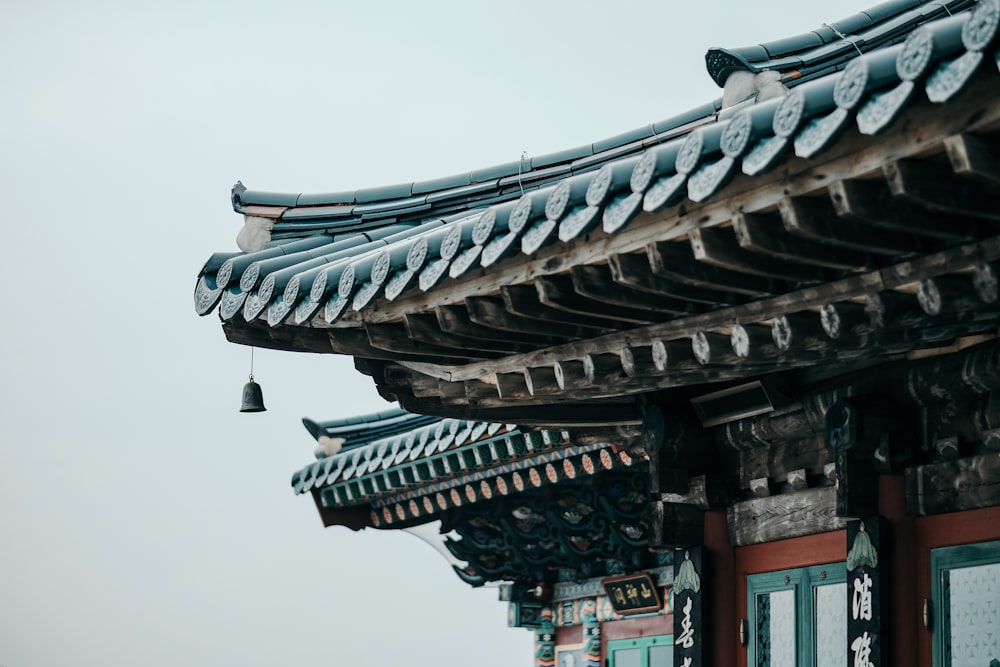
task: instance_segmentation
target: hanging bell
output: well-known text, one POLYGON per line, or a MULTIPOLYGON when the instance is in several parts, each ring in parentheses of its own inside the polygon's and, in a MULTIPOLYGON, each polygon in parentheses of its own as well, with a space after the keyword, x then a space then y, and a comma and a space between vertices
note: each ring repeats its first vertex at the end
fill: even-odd
POLYGON ((253 380, 253 376, 251 375, 248 383, 244 384, 240 412, 259 412, 266 411, 263 401, 261 386, 253 380))

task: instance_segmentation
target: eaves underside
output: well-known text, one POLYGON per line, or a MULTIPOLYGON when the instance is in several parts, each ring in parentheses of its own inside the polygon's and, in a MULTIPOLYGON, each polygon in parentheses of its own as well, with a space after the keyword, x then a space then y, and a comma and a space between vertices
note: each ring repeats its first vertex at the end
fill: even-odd
POLYGON ((914 104, 885 132, 873 138, 851 130, 811 161, 793 157, 760 177, 738 176, 704 205, 687 200, 656 212, 641 212, 613 235, 598 228, 571 242, 558 242, 445 282, 430 292, 414 290, 391 302, 383 300, 360 312, 349 312, 332 324, 317 315, 305 326, 268 327, 265 322, 228 321, 223 324, 230 340, 267 347, 354 355, 359 369, 372 376, 383 395, 414 411, 463 418, 570 426, 577 422, 634 423, 640 412, 622 397, 673 387, 735 380, 789 369, 842 364, 950 344, 964 337, 991 334, 999 322, 995 292, 988 287, 1000 250, 994 202, 1000 173, 991 159, 1000 115, 994 71, 981 73, 943 113, 927 102, 914 104), (730 346, 741 327, 751 348, 741 355, 730 346), (844 335, 833 336, 827 328, 830 312, 843 322, 844 335), (671 286, 683 291, 695 301, 677 300, 671 286), (775 342, 778 328, 789 338, 785 347, 775 342), (700 358, 691 346, 697 337, 703 347, 700 358), (890 322, 874 322, 882 307, 890 322), (839 236, 823 238, 823 231, 836 228, 839 236))
MULTIPOLYGON (((508 174, 470 199, 427 211, 412 192, 396 185, 352 195, 351 216, 328 230, 306 220, 299 239, 278 238, 243 254, 215 255, 204 265, 195 290, 196 311, 204 315, 217 307, 230 341, 278 349, 353 355, 359 370, 372 377, 381 395, 413 413, 554 428, 637 423, 648 393, 803 371, 817 377, 992 337, 999 324, 996 265, 1000 251, 995 202, 1000 195, 998 54, 1000 2, 983 0, 972 11, 910 24, 905 42, 854 57, 843 72, 809 81, 776 98, 744 103, 662 143, 625 144, 601 156, 602 168, 574 172, 575 151, 567 152, 529 177, 542 179, 524 188, 508 174)), ((263 208, 246 209, 246 234, 287 233, 302 222, 270 222, 303 207, 339 207, 299 195, 251 195, 236 188, 233 203, 263 208)), ((913 10, 901 2, 895 10, 922 17, 934 2, 913 10)))

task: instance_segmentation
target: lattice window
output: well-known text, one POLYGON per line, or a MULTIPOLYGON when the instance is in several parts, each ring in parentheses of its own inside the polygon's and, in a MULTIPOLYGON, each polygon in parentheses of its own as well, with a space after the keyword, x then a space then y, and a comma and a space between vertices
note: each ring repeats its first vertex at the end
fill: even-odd
POLYGON ((748 664, 757 667, 830 667, 847 664, 847 590, 845 565, 841 563, 748 576, 748 626, 751 632, 748 644, 748 664))
POLYGON ((607 646, 608 662, 608 667, 673 667, 673 635, 662 635, 630 639, 609 641, 607 646))
POLYGON ((931 566, 934 619, 933 636, 935 667, 980 667, 1000 663, 1000 541, 990 542, 935 549, 931 550, 931 566))

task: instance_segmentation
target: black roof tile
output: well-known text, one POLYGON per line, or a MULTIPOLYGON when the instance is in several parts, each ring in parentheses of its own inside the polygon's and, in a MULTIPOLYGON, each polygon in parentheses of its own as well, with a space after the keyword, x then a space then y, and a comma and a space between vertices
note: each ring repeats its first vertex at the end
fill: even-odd
POLYGON ((396 199, 402 199, 410 197, 412 193, 412 183, 405 183, 393 185, 361 189, 357 191, 355 196, 357 203, 361 204, 396 199))
MULTIPOLYGON (((232 192, 236 209, 249 204, 290 207, 274 225, 271 244, 258 253, 212 255, 199 274, 195 292, 196 311, 204 314, 221 302, 224 319, 240 311, 258 313, 277 302, 273 324, 283 322, 295 304, 294 322, 303 323, 321 307, 328 320, 341 316, 355 302, 363 309, 383 295, 394 298, 418 281, 429 290, 452 271, 455 278, 474 266, 485 267, 512 251, 532 253, 555 240, 571 241, 603 220, 606 233, 617 233, 638 213, 639 203, 649 212, 678 202, 691 190, 691 199, 709 199, 738 170, 753 175, 772 169, 793 146, 798 156, 814 156, 854 122, 866 128, 858 113, 890 100, 879 96, 901 83, 897 66, 903 46, 886 46, 907 37, 931 15, 935 20, 925 30, 935 38, 928 61, 910 82, 918 92, 945 67, 969 67, 984 57, 958 38, 968 14, 950 20, 942 3, 918 4, 910 1, 889 3, 832 25, 839 31, 861 32, 844 41, 829 27, 767 45, 773 58, 760 46, 734 50, 733 63, 748 55, 740 67, 796 66, 800 75, 791 93, 777 102, 740 106, 721 112, 718 99, 679 115, 590 144, 439 179, 343 193, 300 195, 248 191, 239 183, 232 192), (551 219, 547 214, 549 199, 568 189, 572 199, 551 219), (607 177, 601 196, 584 208, 580 192, 607 177), (296 278, 302 292, 288 292, 293 302, 282 306, 281 286, 296 278), (528 207, 514 229, 507 226, 508 217, 518 204, 528 207), (473 233, 484 211, 499 224, 473 233), (326 280, 317 303, 304 292, 326 280), (741 144, 738 124, 749 122, 749 136, 741 144), (425 259, 410 263, 414 248, 425 248, 425 259), (382 256, 390 257, 382 275, 373 276, 382 256), (348 293, 341 295, 339 282, 349 268, 355 273, 344 278, 348 293), (243 277, 250 292, 241 293, 235 286, 243 277)), ((996 43, 995 27, 973 43, 979 50, 996 43)), ((950 96, 969 79, 966 71, 955 85, 935 95, 950 96)), ((971 3, 967 0, 949 0, 947 8, 956 13, 971 3)), ((912 95, 896 94, 893 110, 903 109, 912 95)), ((996 8, 995 0, 981 0, 981 7, 996 8)), ((715 56, 732 56, 721 50, 713 50, 715 56)))

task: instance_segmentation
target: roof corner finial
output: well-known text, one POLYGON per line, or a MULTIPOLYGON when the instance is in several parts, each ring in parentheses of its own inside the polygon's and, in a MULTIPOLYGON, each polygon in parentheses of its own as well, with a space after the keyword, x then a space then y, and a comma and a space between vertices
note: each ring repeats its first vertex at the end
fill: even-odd
POLYGON ((247 189, 239 179, 231 188, 231 201, 234 211, 238 213, 244 213, 244 207, 241 199, 243 194, 247 189))

